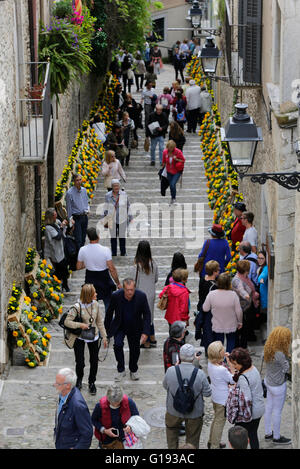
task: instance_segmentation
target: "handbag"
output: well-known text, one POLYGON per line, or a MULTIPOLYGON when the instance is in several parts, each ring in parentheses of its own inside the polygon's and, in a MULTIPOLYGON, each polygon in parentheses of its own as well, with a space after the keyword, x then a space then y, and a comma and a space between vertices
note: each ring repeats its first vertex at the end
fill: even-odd
MULTIPOLYGON (((231 424, 235 424, 241 422, 247 422, 251 421, 252 417, 252 407, 250 403, 246 400, 244 395, 237 383, 235 387, 230 389, 229 392, 228 397, 225 408, 226 412, 227 419, 231 424)), ((248 384, 250 384, 246 376, 242 374, 242 376, 246 379, 248 384)))
POLYGON ((96 328, 93 326, 92 325, 94 321, 94 319, 92 315, 89 311, 85 305, 85 309, 87 313, 88 313, 90 317, 89 322, 89 329, 84 330, 82 329, 80 336, 80 338, 84 340, 92 341, 96 338, 95 337, 96 328))
POLYGON ((160 310, 165 310, 167 309, 168 301, 168 291, 169 289, 166 290, 166 291, 159 300, 157 306, 160 310))
POLYGON ((121 158, 126 158, 129 154, 129 150, 124 144, 120 150, 120 154, 121 158))
POLYGON ((114 212, 113 215, 108 215, 104 218, 106 218, 106 222, 104 224, 104 228, 107 229, 112 229, 113 227, 113 221, 114 217, 119 201, 120 195, 117 200, 114 208, 114 212))
MULTIPOLYGON (((63 313, 58 323, 61 328, 63 328, 64 334, 64 339, 65 343, 68 347, 69 348, 73 348, 68 345, 68 337, 69 339, 68 333, 75 334, 73 335, 80 336, 83 329, 79 328, 74 329, 69 327, 65 326, 65 321, 67 317, 70 310, 66 311, 68 312, 63 313)), ((74 320, 74 322, 78 322, 82 323, 81 309, 81 305, 79 304, 80 309, 79 313, 75 306, 71 307, 76 310, 77 314, 74 320)))
POLYGON ((144 150, 145 152, 149 152, 150 144, 150 140, 149 138, 145 138, 144 145, 144 150))
POLYGON ((211 240, 207 240, 206 243, 203 254, 201 257, 200 256, 194 266, 194 272, 199 272, 199 274, 200 274, 203 268, 205 258, 209 247, 210 241, 211 240))
POLYGON ((95 338, 95 334, 96 328, 91 326, 88 328, 90 329, 82 330, 80 337, 80 338, 84 340, 93 341, 95 338))

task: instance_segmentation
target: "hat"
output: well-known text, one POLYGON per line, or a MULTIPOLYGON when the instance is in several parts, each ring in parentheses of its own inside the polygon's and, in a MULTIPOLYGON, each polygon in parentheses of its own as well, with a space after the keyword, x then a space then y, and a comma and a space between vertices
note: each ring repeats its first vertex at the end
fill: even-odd
POLYGON ((180 353, 179 351, 181 361, 193 361, 195 354, 196 351, 193 345, 189 344, 184 344, 180 349, 180 353))
POLYGON ((240 202, 236 202, 234 205, 234 209, 235 208, 240 211, 243 212, 247 211, 246 210, 246 205, 244 203, 240 202))
POLYGON ((191 86, 195 85, 196 84, 195 80, 190 80, 189 83, 191 86))
POLYGON ((170 337, 177 338, 181 337, 182 334, 186 327, 186 323, 182 321, 175 321, 170 327, 170 337))
POLYGON ((207 230, 212 235, 218 238, 223 238, 225 235, 225 233, 221 225, 219 224, 213 224, 213 226, 207 230))
POLYGON ((120 181, 117 179, 112 179, 111 184, 112 185, 116 184, 120 185, 120 181))

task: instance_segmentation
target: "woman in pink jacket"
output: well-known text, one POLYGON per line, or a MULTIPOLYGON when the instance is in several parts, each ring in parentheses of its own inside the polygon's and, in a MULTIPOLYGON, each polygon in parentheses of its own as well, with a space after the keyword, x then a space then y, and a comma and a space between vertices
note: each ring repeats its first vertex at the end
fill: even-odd
POLYGON ((185 284, 186 284, 188 277, 188 271, 185 269, 181 269, 179 268, 174 271, 169 285, 165 286, 163 290, 159 296, 160 298, 166 293, 168 297, 167 309, 166 311, 165 318, 170 325, 179 320, 185 322, 188 327, 189 323, 189 296, 190 292, 185 284))
POLYGON ((165 149, 163 153, 163 167, 165 167, 167 172, 167 178, 170 186, 171 196, 171 204, 176 203, 176 184, 183 172, 184 168, 185 159, 181 151, 176 148, 176 144, 173 140, 169 140, 167 144, 165 149))
POLYGON ((231 289, 231 279, 229 273, 222 273, 217 280, 217 285, 218 289, 210 292, 207 296, 202 308, 204 312, 212 311, 212 328, 214 339, 214 341, 221 341, 224 345, 224 337, 226 334, 226 339, 227 343, 226 350, 229 354, 235 348, 236 340, 236 331, 242 328, 243 322, 243 314, 238 295, 231 289))

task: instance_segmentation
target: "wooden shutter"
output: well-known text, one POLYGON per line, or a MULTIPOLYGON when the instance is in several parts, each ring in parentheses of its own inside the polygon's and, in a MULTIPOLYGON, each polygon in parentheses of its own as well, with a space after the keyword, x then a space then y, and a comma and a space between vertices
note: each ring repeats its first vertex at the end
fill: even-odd
POLYGON ((239 55, 242 59, 244 52, 244 29, 242 25, 244 24, 244 6, 245 0, 239 0, 238 5, 238 49, 239 55))
POLYGON ((243 78, 245 82, 260 84, 261 82, 261 58, 262 36, 262 0, 245 0, 243 7, 244 9, 244 19, 243 24, 247 26, 244 27, 243 42, 244 75, 243 78))

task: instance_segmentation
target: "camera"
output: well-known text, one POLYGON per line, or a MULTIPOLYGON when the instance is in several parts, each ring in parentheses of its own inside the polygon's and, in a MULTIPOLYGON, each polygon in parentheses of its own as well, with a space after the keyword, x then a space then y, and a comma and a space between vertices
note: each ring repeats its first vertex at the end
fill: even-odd
POLYGON ((114 435, 118 437, 119 435, 119 430, 114 428, 110 431, 114 434, 114 435))

